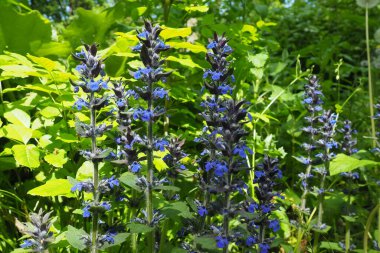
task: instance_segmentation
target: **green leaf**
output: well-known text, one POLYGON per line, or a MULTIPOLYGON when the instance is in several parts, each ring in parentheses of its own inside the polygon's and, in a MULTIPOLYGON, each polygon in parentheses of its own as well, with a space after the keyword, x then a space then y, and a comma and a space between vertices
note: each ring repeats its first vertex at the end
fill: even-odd
POLYGON ((176 203, 171 203, 165 204, 165 205, 161 210, 162 213, 166 216, 170 218, 171 217, 176 217, 180 216, 184 218, 192 218, 193 216, 192 212, 190 212, 189 208, 186 202, 178 201, 174 202, 176 203))
POLYGON ((119 179, 122 183, 136 190, 141 192, 142 190, 136 183, 137 176, 130 172, 126 172, 122 174, 119 179))
POLYGON ((172 61, 176 62, 184 66, 192 68, 201 68, 202 70, 202 67, 196 63, 190 58, 179 58, 172 56, 170 56, 165 60, 172 61))
POLYGON ((325 241, 322 241, 320 247, 320 248, 324 249, 328 249, 333 250, 340 252, 344 252, 344 250, 340 247, 338 243, 325 241))
POLYGON ((38 145, 42 148, 44 148, 51 144, 53 142, 49 139, 53 136, 47 134, 42 136, 41 136, 38 142, 38 145))
POLYGON ((194 238, 194 242, 202 248, 202 249, 207 250, 215 250, 216 248, 216 243, 214 237, 203 236, 201 237, 196 237, 194 238))
POLYGON ((15 159, 18 165, 25 166, 31 168, 38 168, 40 165, 39 156, 40 154, 38 149, 35 145, 31 144, 27 144, 29 145, 15 145, 12 147, 12 151, 15 159))
POLYGON ((380 43, 380 29, 377 29, 374 35, 374 38, 377 43, 380 43))
POLYGON ((159 190, 170 191, 176 192, 180 191, 180 188, 175 186, 169 185, 161 185, 154 187, 155 190, 159 190))
POLYGON ((196 12, 194 11, 203 12, 207 12, 209 9, 209 7, 205 5, 201 5, 203 6, 189 6, 185 7, 185 11, 190 12, 196 12))
POLYGON ((94 168, 93 163, 89 161, 85 161, 82 165, 78 170, 76 174, 76 179, 80 181, 86 180, 86 179, 94 177, 93 176, 93 172, 94 168))
POLYGON ((65 67, 60 63, 56 61, 53 61, 47 58, 43 57, 38 57, 28 54, 27 53, 27 57, 35 63, 42 67, 48 71, 50 72, 54 70, 65 71, 65 67))
POLYGON ((66 152, 64 149, 55 149, 53 153, 49 154, 44 157, 45 161, 57 168, 62 168, 64 164, 68 161, 68 158, 66 156, 65 158, 66 152))
POLYGON ((334 175, 339 174, 343 172, 349 172, 357 168, 362 167, 371 166, 375 166, 379 164, 379 163, 374 161, 368 160, 360 160, 356 158, 348 156, 344 154, 339 154, 331 161, 329 171, 330 169, 330 175, 334 175))
POLYGON ((10 125, 5 126, 4 129, 4 137, 18 141, 22 142, 25 144, 27 144, 30 139, 33 135, 33 130, 30 129, 22 125, 8 124, 10 125))
POLYGON ((28 128, 30 127, 31 119, 29 115, 25 112, 17 108, 10 111, 4 113, 4 117, 10 122, 16 125, 22 125, 28 128))
POLYGON ((1 68, 3 71, 1 74, 1 76, 6 77, 14 77, 25 78, 30 76, 41 77, 45 75, 36 69, 36 68, 28 66, 22 65, 7 65, 5 66, 0 66, 0 70, 1 68))
POLYGON ((145 233, 150 232, 154 230, 154 228, 146 225, 145 224, 136 223, 132 223, 127 225, 127 226, 130 230, 130 233, 145 233))
POLYGON ((252 63, 255 67, 260 68, 262 68, 265 64, 268 59, 268 54, 262 53, 256 54, 254 55, 250 53, 248 53, 248 58, 247 56, 248 61, 252 63))
POLYGON ((46 107, 40 111, 41 115, 44 117, 49 119, 54 118, 60 115, 61 115, 61 114, 58 108, 50 106, 48 106, 46 107))
POLYGON ((17 166, 16 167, 16 162, 14 158, 12 157, 0 157, 0 171, 3 171, 15 169, 17 166))
POLYGON ((73 193, 71 191, 72 186, 68 179, 52 179, 47 181, 44 185, 39 186, 28 191, 28 194, 36 196, 48 197, 59 196, 74 197, 73 193))
POLYGON ((87 247, 86 246, 82 237, 86 235, 89 236, 83 229, 78 229, 70 225, 69 224, 67 232, 65 233, 67 241, 71 244, 70 245, 77 249, 82 250, 83 250, 87 247))
POLYGON ((164 29, 160 34, 161 37, 166 40, 175 37, 185 37, 189 36, 192 32, 191 28, 190 27, 182 28, 176 28, 164 27, 163 25, 163 29, 164 29))
POLYGON ((130 233, 119 233, 115 236, 114 237, 114 243, 111 244, 107 243, 102 246, 101 249, 105 249, 116 245, 120 245, 121 243, 125 242, 130 235, 130 233))
POLYGON ((168 44, 171 48, 178 49, 185 49, 190 51, 194 53, 199 53, 203 52, 203 53, 207 52, 207 49, 201 44, 194 44, 187 42, 178 42, 170 41, 165 44, 168 44))
POLYGON ((372 8, 379 4, 380 2, 380 0, 356 0, 357 5, 363 8, 372 8))

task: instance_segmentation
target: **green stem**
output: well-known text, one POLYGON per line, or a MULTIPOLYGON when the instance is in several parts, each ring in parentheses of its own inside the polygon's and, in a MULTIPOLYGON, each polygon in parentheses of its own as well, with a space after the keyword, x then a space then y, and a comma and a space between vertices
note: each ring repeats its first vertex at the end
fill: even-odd
POLYGON ((368 2, 366 5, 365 17, 366 41, 367 56, 368 74, 368 83, 369 101, 370 111, 371 129, 372 147, 375 148, 376 146, 376 132, 374 114, 373 90, 373 89, 371 73, 371 63, 370 54, 369 35, 369 31, 368 10, 368 2))
MULTIPOLYGON (((96 114, 95 116, 96 111, 94 107, 95 102, 95 98, 94 93, 93 91, 90 96, 90 103, 91 107, 90 110, 91 115, 90 115, 92 135, 91 139, 92 143, 92 151, 93 155, 95 153, 97 148, 96 143, 96 114)), ((98 251, 97 247, 98 225, 98 219, 99 219, 97 211, 94 211, 92 217, 92 236, 91 253, 97 253, 98 251)), ((94 187, 93 198, 94 199, 93 204, 95 207, 98 206, 99 202, 99 194, 98 190, 99 178, 98 163, 97 161, 93 161, 93 168, 94 166, 93 175, 93 183, 94 187)))
MULTIPOLYGON (((345 241, 345 252, 348 253, 350 250, 350 240, 351 236, 350 229, 350 224, 347 220, 345 226, 346 226, 345 241)), ((347 206, 348 212, 351 205, 351 183, 353 182, 348 182, 348 193, 349 191, 348 200, 348 204, 347 206)))
POLYGON ((376 214, 376 212, 380 212, 380 200, 376 207, 370 212, 370 213, 368 217, 367 222, 365 228, 363 240, 363 249, 364 253, 367 253, 368 251, 368 239, 370 231, 370 228, 374 218, 376 214))
MULTIPOLYGON (((150 226, 153 219, 153 194, 152 188, 154 172, 153 169, 153 120, 151 117, 148 123, 147 136, 148 140, 147 159, 147 176, 148 186, 145 191, 146 195, 146 205, 147 221, 150 226)), ((147 252, 151 253, 155 252, 155 234, 153 230, 152 232, 148 233, 147 236, 148 247, 147 252)), ((148 99, 148 110, 153 113, 153 103, 152 99, 148 99)), ((151 82, 149 82, 148 87, 150 94, 153 89, 151 82)))

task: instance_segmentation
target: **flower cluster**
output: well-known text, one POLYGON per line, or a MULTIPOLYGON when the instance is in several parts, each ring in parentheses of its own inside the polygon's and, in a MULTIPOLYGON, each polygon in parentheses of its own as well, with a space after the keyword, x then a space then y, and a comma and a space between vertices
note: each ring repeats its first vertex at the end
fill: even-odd
POLYGON ((203 203, 196 201, 198 213, 202 220, 202 224, 210 225, 210 230, 215 236, 216 246, 227 251, 229 243, 238 240, 237 232, 229 229, 229 220, 237 216, 238 204, 232 201, 232 197, 240 192, 247 187, 243 179, 245 172, 249 169, 246 162, 246 158, 247 154, 252 154, 252 150, 246 146, 244 138, 248 133, 244 129, 244 125, 247 121, 247 111, 245 108, 247 104, 245 101, 237 101, 229 97, 233 94, 233 88, 229 83, 235 81, 233 74, 233 68, 230 67, 231 62, 228 58, 232 51, 225 37, 214 34, 214 38, 210 42, 207 47, 209 51, 206 56, 206 60, 210 63, 211 69, 206 69, 203 76, 204 80, 204 87, 208 90, 211 95, 206 98, 201 104, 204 110, 200 114, 207 125, 203 130, 202 136, 198 137, 195 141, 202 144, 204 149, 199 160, 200 168, 199 173, 200 186, 204 193, 203 203), (206 224, 206 216, 212 216, 214 215, 220 215, 224 218, 220 227, 219 224, 206 224))
POLYGON ((267 156, 264 156, 263 162, 256 167, 258 167, 255 173, 254 183, 256 183, 255 192, 258 201, 251 199, 246 202, 245 207, 245 212, 241 217, 242 221, 247 224, 249 234, 247 235, 244 243, 248 248, 258 244, 261 253, 265 253, 269 252, 270 246, 274 238, 269 236, 271 232, 276 233, 280 228, 280 223, 278 219, 271 219, 271 212, 279 208, 274 201, 275 197, 283 198, 279 193, 275 191, 276 181, 277 180, 282 178, 282 173, 278 166, 278 159, 271 158, 267 156))
MULTIPOLYGON (((84 158, 92 162, 94 169, 93 178, 81 182, 77 182, 71 189, 73 192, 78 191, 82 191, 92 193, 93 199, 84 203, 83 214, 84 218, 92 218, 92 236, 83 237, 85 244, 93 249, 101 247, 103 239, 105 235, 101 235, 98 229, 99 216, 112 208, 109 201, 102 201, 102 198, 109 194, 115 187, 119 186, 119 181, 113 176, 99 180, 98 163, 107 158, 112 157, 111 149, 102 149, 97 147, 97 137, 101 136, 112 127, 103 123, 98 125, 96 121, 96 112, 108 105, 109 97, 102 91, 108 89, 108 80, 104 80, 104 65, 98 54, 97 44, 89 45, 84 44, 84 49, 79 53, 72 55, 75 59, 82 62, 76 68, 80 75, 79 81, 71 81, 76 93, 81 89, 86 97, 80 98, 76 101, 74 106, 79 110, 86 108, 89 110, 90 124, 78 121, 75 123, 77 134, 81 137, 91 138, 91 150, 82 150, 81 153, 84 158)), ((111 244, 114 240, 106 240, 111 244)), ((107 238, 111 235, 107 235, 107 238)))
POLYGON ((357 139, 353 138, 353 134, 354 136, 357 132, 356 130, 352 129, 352 125, 351 121, 347 120, 346 119, 343 123, 343 127, 337 130, 343 134, 343 140, 341 144, 341 148, 344 153, 350 156, 351 155, 357 153, 358 150, 355 147, 357 143, 357 139))
POLYGON ((18 225, 20 232, 28 236, 28 239, 24 240, 20 247, 22 248, 33 249, 33 252, 44 252, 48 248, 48 244, 54 241, 53 234, 50 230, 52 224, 50 214, 53 212, 44 213, 41 208, 38 213, 30 213, 30 222, 23 223, 18 225))

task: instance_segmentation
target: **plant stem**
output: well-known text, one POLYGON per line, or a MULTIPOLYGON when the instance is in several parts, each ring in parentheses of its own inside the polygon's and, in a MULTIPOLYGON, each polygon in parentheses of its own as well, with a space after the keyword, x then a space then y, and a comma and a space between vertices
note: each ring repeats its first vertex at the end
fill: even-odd
POLYGON ((368 10, 368 4, 367 2, 365 10, 365 15, 366 43, 367 55, 368 75, 368 81, 369 101, 370 111, 371 129, 372 147, 375 148, 376 146, 376 132, 374 114, 374 110, 373 93, 373 89, 371 73, 371 63, 370 54, 369 35, 369 31, 368 10))
MULTIPOLYGON (((150 226, 153 219, 153 203, 152 188, 154 171, 153 170, 153 118, 150 118, 148 122, 147 137, 148 137, 147 160, 147 176, 148 186, 146 189, 146 205, 147 221, 150 226)), ((147 252, 153 253, 155 248, 155 235, 154 230, 147 235, 148 244, 148 248, 147 252)), ((151 97, 148 101, 148 110, 153 113, 153 101, 151 97)), ((149 94, 152 94, 153 86, 150 81, 148 84, 148 90, 149 94)))
MULTIPOLYGON (((96 117, 95 115, 96 111, 94 107, 95 102, 95 98, 94 93, 93 91, 90 96, 90 106, 91 104, 90 111, 91 128, 92 132, 91 138, 92 144, 92 154, 96 153, 97 146, 96 145, 96 117)), ((92 216, 92 238, 91 253, 97 253, 98 251, 97 246, 98 224, 98 213, 99 212, 95 211, 92 216)), ((94 187, 93 198, 94 199, 93 204, 94 206, 98 206, 99 202, 98 183, 99 183, 98 166, 98 162, 93 160, 93 168, 94 166, 93 175, 93 183, 94 187)))
MULTIPOLYGON (((345 241, 345 252, 348 253, 350 250, 350 240, 351 236, 350 229, 350 224, 347 220, 346 222, 346 226, 345 241)), ((348 185, 348 189, 349 193, 348 198, 348 204, 347 206, 348 212, 349 214, 349 210, 351 203, 351 183, 353 182, 349 182, 348 185)))

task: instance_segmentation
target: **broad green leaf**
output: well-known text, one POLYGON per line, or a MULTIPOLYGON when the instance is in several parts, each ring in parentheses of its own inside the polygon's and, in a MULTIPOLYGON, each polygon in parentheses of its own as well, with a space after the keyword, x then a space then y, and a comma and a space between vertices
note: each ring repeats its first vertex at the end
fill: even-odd
POLYGON ((161 211, 166 216, 170 218, 171 217, 175 217, 180 216, 184 218, 192 218, 193 216, 192 212, 190 212, 189 208, 186 203, 187 202, 177 201, 175 203, 171 203, 165 204, 161 211))
POLYGON ((136 223, 132 223, 127 225, 127 226, 130 230, 130 233, 145 233, 150 232, 154 230, 154 228, 146 225, 145 224, 136 223))
POLYGON ((0 157, 0 171, 3 171, 15 169, 17 166, 16 167, 16 162, 14 158, 12 157, 0 157))
POLYGON ((79 181, 82 181, 93 177, 93 173, 94 167, 93 163, 89 161, 85 161, 82 165, 77 171, 76 175, 76 179, 79 181))
POLYGON ((256 68, 262 68, 265 64, 268 59, 268 54, 264 53, 253 54, 249 53, 248 54, 248 58, 247 56, 248 61, 252 63, 256 68))
POLYGON ((194 239, 194 243, 198 245, 203 249, 206 250, 215 250, 216 248, 216 243, 214 237, 208 236, 204 236, 200 237, 195 237, 194 239))
POLYGON ((176 62, 184 66, 192 68, 201 68, 202 70, 202 67, 196 63, 190 58, 179 58, 172 56, 170 56, 165 60, 172 61, 176 62))
POLYGON ((33 135, 33 130, 30 129, 22 125, 9 124, 4 127, 4 137, 18 141, 22 142, 25 144, 27 144, 30 139, 33 135))
POLYGON ((172 185, 160 185, 153 188, 156 190, 160 190, 171 191, 176 192, 180 191, 180 188, 172 185))
POLYGON ((44 74, 41 70, 36 69, 36 68, 23 65, 8 65, 4 66, 0 66, 0 70, 1 68, 3 71, 1 74, 1 76, 6 77, 16 77, 25 78, 31 76, 41 77, 45 75, 44 74))
POLYGON ((328 249, 333 250, 339 252, 345 252, 339 245, 338 243, 334 242, 322 241, 320 247, 320 248, 324 249, 328 249))
POLYGON ((195 53, 207 52, 207 50, 203 45, 199 44, 194 44, 187 42, 178 42, 170 41, 165 44, 168 44, 171 48, 178 49, 185 49, 195 53))
POLYGON ((44 157, 45 161, 57 168, 62 168, 64 164, 68 161, 68 158, 66 156, 65 158, 66 152, 64 149, 55 149, 53 153, 49 154, 44 157))
POLYGON ((44 17, 36 10, 29 11, 25 12, 17 11, 17 9, 6 3, 8 1, 0 1, 0 52, 4 50, 5 48, 10 51, 25 54, 28 52, 33 52, 35 48, 37 48, 43 43, 51 41, 51 25, 48 19, 44 17))
POLYGON ((65 133, 61 133, 55 138, 58 140, 60 140, 65 143, 77 143, 79 142, 78 137, 75 136, 71 134, 65 133))
POLYGON ((209 7, 205 5, 201 5, 203 6, 189 6, 185 7, 185 11, 190 12, 196 12, 194 11, 203 12, 207 12, 209 9, 209 7))
POLYGON ((81 238, 86 235, 89 236, 83 229, 78 229, 70 225, 69 224, 67 232, 65 232, 66 238, 70 245, 77 249, 82 250, 84 250, 86 247, 84 240, 81 238))
POLYGON ((27 113, 17 108, 10 111, 4 113, 4 116, 8 121, 17 125, 22 125, 28 128, 30 127, 31 118, 30 117, 27 113))
POLYGON ((48 71, 50 72, 54 70, 64 71, 65 69, 65 67, 63 65, 56 61, 53 61, 47 58, 43 57, 38 57, 28 54, 27 53, 27 57, 35 63, 42 67, 48 71))
POLYGON ((244 24, 241 30, 241 32, 245 33, 243 32, 248 32, 250 34, 250 38, 252 41, 256 41, 258 40, 257 33, 257 28, 253 27, 255 26, 244 24))
POLYGON ((339 154, 331 161, 329 171, 330 169, 330 175, 334 175, 339 174, 343 172, 349 172, 357 168, 362 167, 371 166, 375 166, 379 164, 379 163, 374 161, 368 160, 360 160, 356 158, 348 156, 344 154, 339 154))
POLYGON ((141 189, 136 183, 137 176, 130 172, 124 172, 119 178, 120 182, 121 182, 126 185, 136 190, 141 192, 142 191, 141 189))
POLYGON ((166 40, 171 38, 178 37, 185 37, 189 36, 192 32, 191 28, 190 27, 182 28, 176 28, 164 27, 163 25, 163 30, 160 34, 161 37, 166 40))
POLYGON ((101 249, 105 249, 116 245, 120 245, 122 243, 126 241, 126 240, 130 235, 130 233, 119 233, 115 236, 114 237, 114 243, 111 244, 107 243, 102 246, 101 249))
POLYGON ((29 145, 15 145, 12 147, 12 151, 15 159, 18 165, 25 166, 31 168, 36 168, 40 166, 40 163, 39 159, 40 153, 38 149, 35 145, 31 144, 27 144, 29 145))
POLYGON ((48 106, 46 107, 40 111, 41 115, 46 118, 54 118, 60 115, 61 115, 61 114, 58 108, 50 106, 48 106))
POLYGON ((44 135, 40 137, 38 144, 41 148, 44 148, 52 143, 53 142, 49 139, 53 136, 46 134, 48 135, 44 135))
POLYGON ((146 11, 147 9, 147 7, 143 6, 141 7, 137 7, 136 9, 138 13, 139 16, 143 15, 146 11))
POLYGON ((72 186, 70 182, 66 179, 52 179, 47 181, 44 185, 39 186, 28 191, 28 194, 36 196, 48 197, 59 196, 73 197, 74 196, 72 192, 71 191, 72 186))

